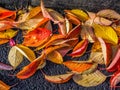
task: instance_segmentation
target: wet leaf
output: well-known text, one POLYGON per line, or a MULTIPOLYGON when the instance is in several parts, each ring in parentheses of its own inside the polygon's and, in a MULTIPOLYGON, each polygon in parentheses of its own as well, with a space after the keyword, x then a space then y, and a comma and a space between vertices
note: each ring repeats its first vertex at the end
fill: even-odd
POLYGON ((93 63, 90 61, 91 62, 87 61, 67 61, 62 63, 64 64, 64 65, 74 72, 78 73, 82 73, 80 74, 84 73, 88 73, 93 72, 96 68, 97 66, 93 64, 95 63, 93 63))
POLYGON ((34 52, 29 48, 20 44, 19 44, 14 47, 24 56, 30 61, 33 61, 36 57, 34 52))
POLYGON ((11 87, 2 81, 0 79, 0 89, 3 90, 10 90, 11 87))
POLYGON ((99 37, 103 38, 105 41, 114 45, 116 45, 118 42, 118 38, 116 33, 112 27, 108 26, 104 26, 96 24, 93 24, 94 30, 96 36, 99 37))
POLYGON ((71 12, 78 17, 81 21, 85 21, 89 19, 89 18, 88 14, 84 11, 80 9, 72 9, 71 12))
POLYGON ((23 55, 17 50, 16 46, 14 46, 10 49, 8 57, 9 62, 14 68, 15 69, 19 64, 20 66, 20 64, 23 60, 23 55))
POLYGON ((43 74, 44 76, 47 81, 54 83, 64 83, 69 81, 72 77, 74 73, 63 74, 59 75, 55 75, 51 76, 47 75, 44 73, 43 74))
POLYGON ((78 84, 79 85, 83 86, 84 87, 91 87, 96 86, 103 83, 106 79, 106 76, 99 71, 97 69, 95 72, 88 74, 82 74, 84 75, 78 74, 74 75, 73 78, 74 82, 78 84))
POLYGON ((8 30, 0 32, 0 38, 3 39, 10 39, 14 37, 17 33, 19 31, 11 30, 13 29, 8 29, 8 30))
POLYGON ((0 63, 0 70, 12 70, 14 68, 12 66, 5 64, 1 62, 0 63))
POLYGON ((25 37, 23 43, 23 45, 32 47, 36 47, 42 45, 43 44, 50 38, 51 34, 52 34, 50 30, 43 28, 38 28, 34 30, 29 32, 30 33, 26 33, 28 34, 23 37, 25 37))
POLYGON ((120 17, 119 13, 116 12, 116 11, 109 9, 105 9, 100 11, 97 13, 98 16, 107 18, 112 19, 120 19, 120 17))
POLYGON ((48 60, 54 63, 61 64, 63 63, 63 58, 61 54, 57 51, 54 51, 50 53, 47 55, 47 60, 48 60))

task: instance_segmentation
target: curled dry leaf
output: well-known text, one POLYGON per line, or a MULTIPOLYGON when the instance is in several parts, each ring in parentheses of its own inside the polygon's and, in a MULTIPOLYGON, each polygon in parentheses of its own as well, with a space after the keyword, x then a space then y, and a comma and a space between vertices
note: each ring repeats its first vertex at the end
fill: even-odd
POLYGON ((84 74, 85 73, 90 73, 94 71, 96 68, 97 66, 98 65, 90 61, 67 61, 62 63, 71 70, 76 73, 84 74))
POLYGON ((50 53, 47 55, 47 60, 49 60, 54 63, 61 64, 63 63, 63 58, 61 54, 57 51, 54 51, 50 53))
POLYGON ((16 46, 14 46, 10 49, 8 57, 9 62, 14 68, 15 69, 23 60, 23 55, 17 50, 16 46))
POLYGON ((74 82, 78 84, 79 85, 83 86, 84 87, 89 87, 96 86, 103 83, 106 79, 106 76, 99 71, 97 69, 95 72, 88 74, 82 74, 84 75, 78 74, 74 75, 73 78, 74 82))
POLYGON ((78 57, 82 56, 85 52, 88 46, 88 42, 89 44, 88 39, 84 39, 78 43, 74 48, 72 53, 68 55, 74 57, 78 57))
POLYGON ((11 30, 13 29, 9 29, 5 31, 1 31, 0 34, 0 38, 3 39, 10 39, 14 37, 17 33, 19 31, 11 30))
POLYGON ((50 76, 45 74, 44 72, 43 74, 44 76, 47 81, 54 83, 65 83, 71 79, 74 74, 75 73, 69 73, 65 74, 57 75, 50 76))
POLYGON ((12 66, 5 64, 1 62, 0 63, 0 70, 12 70, 14 68, 12 66))
POLYGON ((114 45, 117 45, 118 41, 118 38, 116 33, 113 28, 109 26, 105 26, 99 25, 94 23, 93 25, 94 31, 96 36, 99 37, 103 38, 107 43, 110 43, 114 45))
POLYGON ((78 17, 81 21, 85 21, 89 19, 89 18, 88 14, 84 11, 80 9, 72 9, 71 12, 78 17))
POLYGON ((35 47, 39 46, 43 44, 47 41, 48 41, 48 40, 50 37, 52 33, 50 30, 43 28, 36 28, 35 30, 31 31, 26 35, 23 37, 25 37, 23 43, 23 45, 28 46, 35 47))
POLYGON ((11 86, 7 85, 7 84, 0 80, 0 89, 3 90, 10 90, 11 86))
POLYGON ((109 9, 105 9, 100 11, 97 13, 97 16, 103 17, 111 19, 118 19, 119 21, 120 17, 120 14, 113 10, 109 9))

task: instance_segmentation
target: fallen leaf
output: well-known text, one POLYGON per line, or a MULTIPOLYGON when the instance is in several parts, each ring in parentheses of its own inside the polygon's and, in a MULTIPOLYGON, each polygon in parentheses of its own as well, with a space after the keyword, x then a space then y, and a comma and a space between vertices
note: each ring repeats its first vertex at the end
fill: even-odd
POLYGON ((9 63, 14 67, 15 70, 17 66, 20 65, 20 64, 23 60, 23 55, 17 50, 16 46, 13 46, 10 50, 8 56, 9 63))
POLYGON ((33 61, 36 57, 34 52, 29 48, 23 45, 19 44, 18 43, 15 47, 18 51, 30 61, 33 61))
POLYGON ((3 39, 10 39, 17 35, 18 31, 12 30, 13 29, 9 29, 5 31, 1 31, 0 34, 0 38, 3 39))
POLYGON ((107 43, 112 43, 110 44, 116 45, 118 43, 118 39, 117 35, 115 31, 112 27, 108 26, 104 26, 96 24, 93 24, 94 30, 96 36, 99 37, 103 38, 107 43))
POLYGON ((9 65, 5 64, 1 62, 0 63, 0 70, 13 70, 13 67, 9 65))
POLYGON ((47 55, 47 60, 48 60, 54 63, 61 64, 63 63, 63 58, 61 54, 57 51, 54 51, 50 53, 47 55))
POLYGON ((80 75, 82 74, 77 74, 73 76, 73 78, 74 82, 78 84, 79 85, 80 85, 84 87, 91 87, 99 85, 105 81, 107 77, 99 71, 97 69, 95 72, 88 74, 84 74, 80 75))
POLYGON ((0 89, 3 90, 10 90, 11 87, 2 81, 0 79, 0 89))
POLYGON ((120 17, 119 13, 116 12, 116 11, 109 9, 106 9, 102 10, 97 13, 97 16, 103 17, 111 19, 120 19, 120 17))
POLYGON ((9 43, 9 39, 0 39, 0 45, 3 44, 7 43, 8 41, 9 43))
POLYGON ((72 13, 78 17, 81 21, 85 21, 89 19, 89 18, 88 14, 84 11, 80 9, 72 9, 71 12, 72 13))
POLYGON ((54 83, 64 83, 70 80, 72 77, 74 73, 70 73, 58 75, 51 76, 47 75, 44 73, 43 74, 44 76, 47 81, 54 83))

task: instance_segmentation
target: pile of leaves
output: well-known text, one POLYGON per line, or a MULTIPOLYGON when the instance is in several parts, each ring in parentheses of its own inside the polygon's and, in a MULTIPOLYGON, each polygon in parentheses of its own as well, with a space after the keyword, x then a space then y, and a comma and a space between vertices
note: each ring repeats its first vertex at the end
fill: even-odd
MULTIPOLYGON (((20 64, 24 60, 23 57, 25 57, 31 62, 15 75, 18 79, 26 79, 34 75, 37 70, 40 69, 44 76, 47 81, 54 83, 63 83, 68 82, 72 78, 75 83, 84 87, 89 87, 96 86, 102 83, 106 80, 107 76, 102 73, 98 68, 98 65, 104 65, 107 72, 112 72, 110 80, 110 88, 116 88, 116 86, 120 81, 120 68, 119 70, 120 64, 120 27, 120 14, 112 10, 108 9, 102 10, 96 13, 87 11, 80 9, 64 10, 65 14, 63 15, 56 11, 50 8, 45 8, 44 4, 41 0, 40 6, 34 7, 30 7, 27 11, 23 10, 13 11, 5 9, 0 6, 0 44, 10 43, 11 48, 8 55, 8 60, 10 65, 3 64, 1 61, 0 66, 0 70, 15 70, 20 64), (51 76, 45 74, 42 70, 46 65, 46 59, 54 63, 63 65, 67 67, 70 71, 67 73, 59 75, 55 75, 51 76), (90 51, 90 57, 86 60, 82 61, 74 59, 79 58, 85 54, 87 49, 89 44, 92 44, 92 47, 90 51), (18 44, 14 41, 13 37, 17 36, 18 30, 22 30, 24 39, 22 43, 18 44), (62 59, 67 56, 71 57, 71 60, 64 60, 62 59), (53 30, 54 25, 58 26, 57 31, 53 30), (35 53, 38 53, 39 56, 37 58, 35 53)), ((0 81, 0 86, 3 90, 7 90, 11 88, 11 86, 5 84, 4 82, 0 81)))

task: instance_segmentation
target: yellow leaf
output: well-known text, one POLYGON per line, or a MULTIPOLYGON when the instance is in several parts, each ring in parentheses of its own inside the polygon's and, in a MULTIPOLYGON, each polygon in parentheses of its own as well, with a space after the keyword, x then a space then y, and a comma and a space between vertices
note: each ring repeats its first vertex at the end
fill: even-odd
POLYGON ((54 63, 61 64, 63 63, 63 58, 61 54, 57 51, 54 51, 52 52, 47 55, 47 59, 54 63))
POLYGON ((71 12, 77 16, 78 16, 78 17, 81 21, 85 21, 89 19, 89 18, 88 14, 84 11, 80 9, 72 9, 71 12))
POLYGON ((0 32, 0 38, 3 39, 9 39, 13 37, 17 34, 18 31, 12 30, 13 29, 8 29, 8 30, 0 32))
POLYGON ((109 26, 105 26, 99 25, 94 23, 93 25, 94 31, 96 36, 99 37, 103 38, 105 41, 114 45, 116 45, 118 42, 118 38, 116 33, 113 28, 109 26))
POLYGON ((16 45, 16 49, 26 57, 29 61, 33 61, 36 57, 34 52, 29 48, 20 44, 18 45, 16 45))

